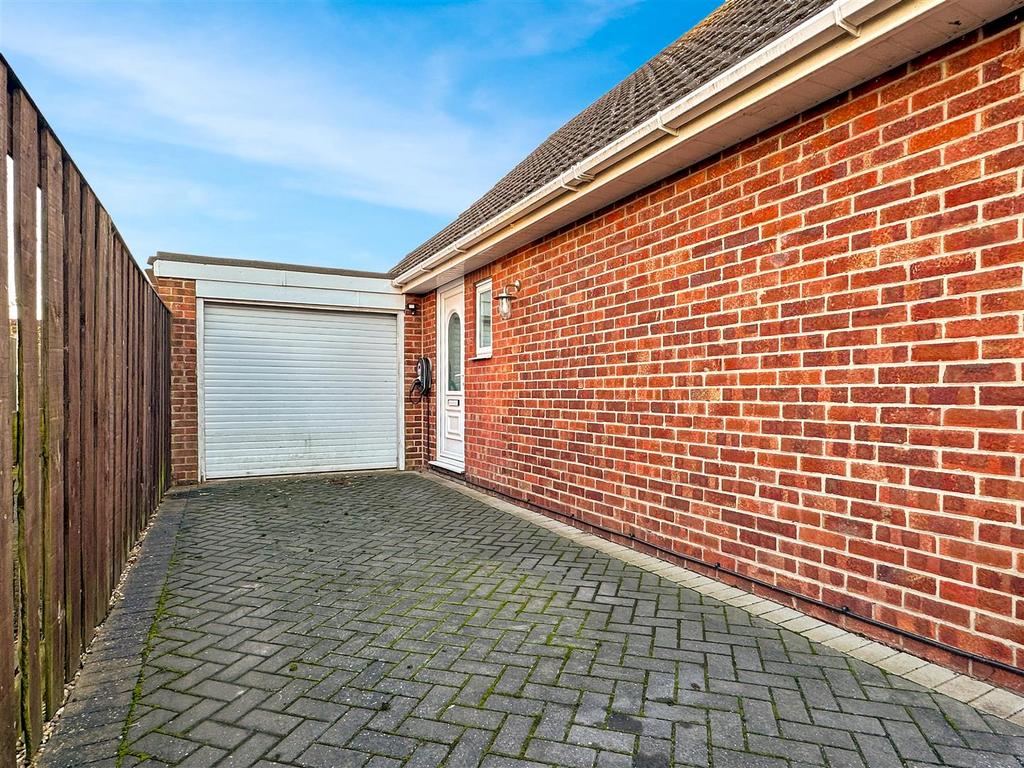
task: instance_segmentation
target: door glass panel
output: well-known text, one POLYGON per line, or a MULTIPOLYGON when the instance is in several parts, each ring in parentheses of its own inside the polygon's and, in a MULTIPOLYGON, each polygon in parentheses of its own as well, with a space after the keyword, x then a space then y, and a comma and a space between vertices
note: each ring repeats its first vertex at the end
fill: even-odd
POLYGON ((448 392, 462 392, 462 328, 461 319, 458 313, 452 313, 449 318, 447 332, 447 350, 448 358, 447 365, 448 373, 447 380, 448 392))

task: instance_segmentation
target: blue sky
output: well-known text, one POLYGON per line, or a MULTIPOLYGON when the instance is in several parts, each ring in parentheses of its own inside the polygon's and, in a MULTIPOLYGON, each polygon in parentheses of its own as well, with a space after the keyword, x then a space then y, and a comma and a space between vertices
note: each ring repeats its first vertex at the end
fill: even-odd
POLYGON ((600 0, 469 2, 67 2, 1 0, 0 47, 81 168, 141 262, 158 250, 384 270, 451 220, 550 133, 707 14, 716 0, 600 0))

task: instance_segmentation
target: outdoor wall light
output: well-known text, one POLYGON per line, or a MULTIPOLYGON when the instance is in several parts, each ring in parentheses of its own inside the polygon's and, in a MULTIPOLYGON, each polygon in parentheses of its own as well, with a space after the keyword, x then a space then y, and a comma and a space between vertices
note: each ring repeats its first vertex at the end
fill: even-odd
POLYGON ((515 280, 514 282, 505 286, 502 292, 497 295, 499 316, 506 320, 511 316, 512 302, 517 296, 518 291, 521 287, 521 281, 515 280))
POLYGON ((405 310, 407 314, 414 316, 417 315, 419 307, 417 303, 410 302, 406 304, 405 310))

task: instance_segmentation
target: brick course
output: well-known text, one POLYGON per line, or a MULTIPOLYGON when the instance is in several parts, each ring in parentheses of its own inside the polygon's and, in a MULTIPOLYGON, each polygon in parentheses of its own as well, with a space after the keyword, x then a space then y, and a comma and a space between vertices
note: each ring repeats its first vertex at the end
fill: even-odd
MULTIPOLYGON (((466 475, 469 480, 567 516, 741 573, 1011 665, 1024 668, 1023 418, 1024 410, 1024 308, 1022 24, 1012 18, 973 33, 645 191, 466 276, 467 354, 473 354, 473 284, 490 273, 496 288, 518 278, 523 286, 508 322, 494 314, 494 358, 466 363, 466 475)), ((433 357, 432 298, 425 296, 420 349, 433 357)))
POLYGON ((174 484, 187 484, 199 482, 198 456, 197 357, 195 280, 153 277, 154 288, 172 312, 171 349, 171 472, 174 484))

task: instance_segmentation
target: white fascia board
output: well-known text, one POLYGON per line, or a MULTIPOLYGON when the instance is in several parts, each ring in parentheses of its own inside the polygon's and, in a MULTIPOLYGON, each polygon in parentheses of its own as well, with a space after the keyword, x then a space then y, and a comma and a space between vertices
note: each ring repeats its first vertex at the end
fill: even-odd
POLYGON ((276 304, 282 304, 393 312, 404 311, 404 295, 396 291, 385 293, 337 288, 320 288, 303 286, 232 282, 201 279, 196 281, 196 298, 214 301, 231 301, 276 304))
POLYGON ((316 288, 330 290, 347 290, 369 292, 390 295, 402 295, 389 278, 370 277, 237 266, 156 259, 152 265, 154 277, 217 281, 223 283, 234 283, 269 286, 286 286, 316 288))
POLYGON ((1023 5, 1024 0, 839 0, 793 30, 578 164, 575 168, 504 211, 470 233, 395 278, 394 283, 408 292, 425 291, 496 259, 523 243, 521 233, 527 226, 536 233, 542 220, 558 221, 547 232, 565 224, 561 210, 570 206, 581 216, 608 204, 608 183, 618 181, 619 198, 646 185, 631 180, 664 177, 735 143, 733 138, 722 143, 714 140, 729 132, 730 123, 743 121, 743 139, 809 108, 836 93, 842 93, 865 80, 1023 5), (562 177, 593 175, 595 180, 570 190, 562 177), (865 55, 877 66, 867 72, 850 62, 865 55), (755 119, 766 103, 773 103, 776 109, 766 111, 758 124, 755 119))

